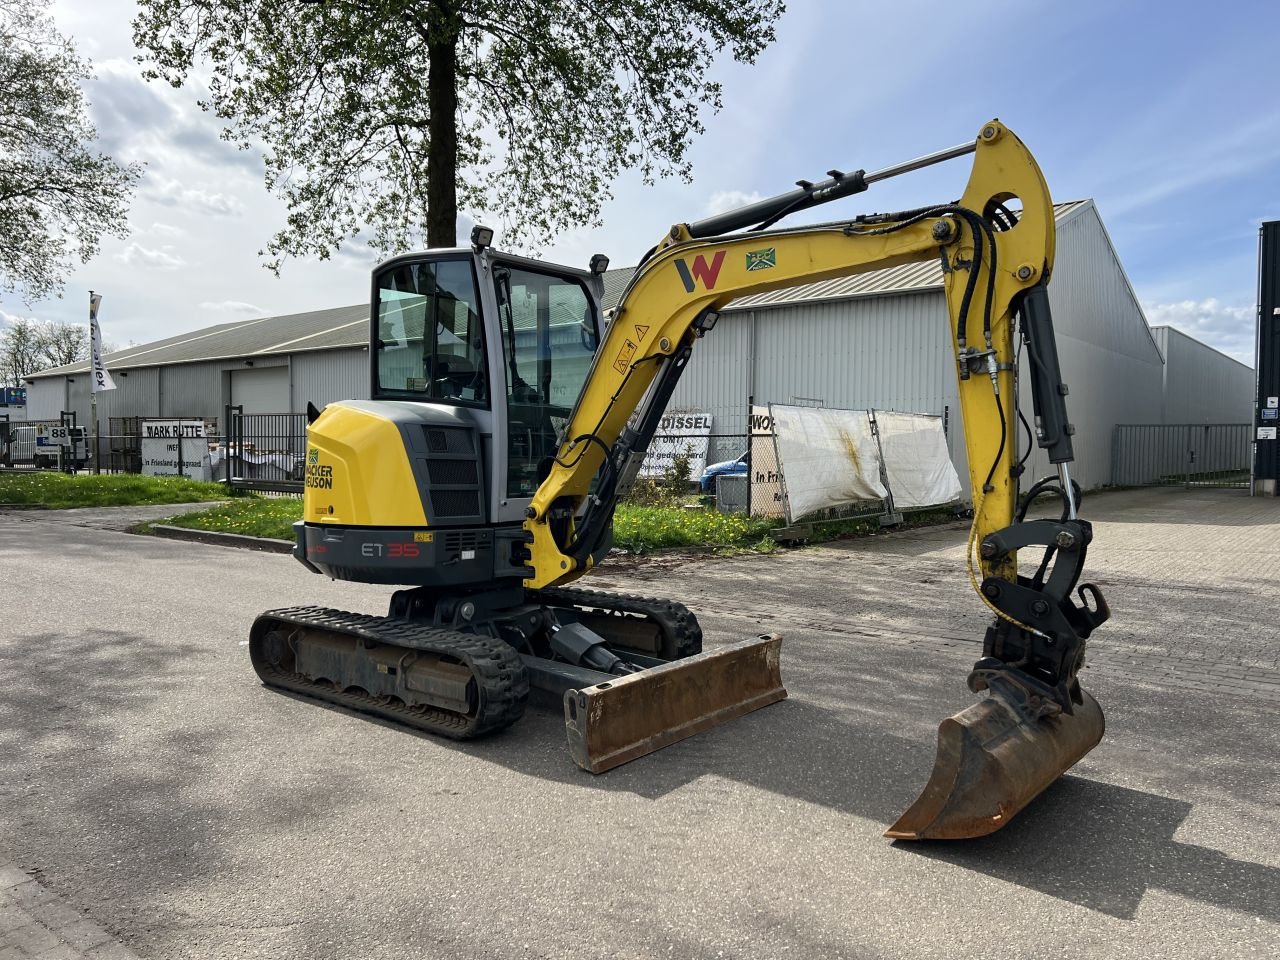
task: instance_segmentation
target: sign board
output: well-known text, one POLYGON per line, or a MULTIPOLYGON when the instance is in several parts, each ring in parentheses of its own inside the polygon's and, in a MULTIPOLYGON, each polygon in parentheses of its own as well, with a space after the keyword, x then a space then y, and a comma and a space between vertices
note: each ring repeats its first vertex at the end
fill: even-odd
POLYGON ((37 423, 35 427, 35 453, 37 458, 44 458, 44 463, 55 462, 60 463, 88 459, 88 429, 84 427, 76 427, 63 424, 37 423))
POLYGON ((16 387, 5 387, 3 390, 3 395, 0 400, 4 406, 25 406, 27 402, 27 393, 26 388, 16 387))
POLYGON ((750 418, 750 506, 749 511, 752 516, 781 517, 785 516, 785 504, 774 439, 774 422, 768 406, 752 406, 750 418))
POLYGON ((1275 426, 1261 426, 1257 428, 1256 440, 1273 440, 1277 439, 1277 432, 1278 428, 1275 426))
POLYGON ((142 474, 150 476, 173 476, 181 474, 192 479, 208 481, 212 478, 209 447, 204 420, 144 420, 142 424, 141 457, 142 474))
POLYGON ((1266 402, 1267 408, 1274 409, 1280 407, 1280 397, 1274 396, 1268 396, 1266 402))
POLYGON ((1261 410, 1261 419, 1266 420, 1275 420, 1280 419, 1280 409, 1274 408, 1265 408, 1261 410))
POLYGON ((681 454, 688 455, 690 478, 697 481, 705 469, 713 418, 711 414, 698 411, 669 411, 663 416, 646 453, 639 475, 648 478, 663 476, 671 470, 676 456, 681 454))
POLYGON ((56 455, 56 448, 62 445, 62 439, 66 434, 67 428, 63 426, 40 423, 35 426, 35 442, 39 452, 51 455, 56 455))

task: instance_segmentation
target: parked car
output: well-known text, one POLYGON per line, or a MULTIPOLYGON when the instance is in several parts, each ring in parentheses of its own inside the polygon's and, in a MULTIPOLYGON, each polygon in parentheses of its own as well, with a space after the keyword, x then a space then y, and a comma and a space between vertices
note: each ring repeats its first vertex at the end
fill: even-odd
POLYGON ((748 471, 748 453, 745 452, 735 460, 725 461, 709 465, 704 469, 699 482, 700 490, 704 493, 714 493, 717 476, 730 475, 746 475, 748 471))

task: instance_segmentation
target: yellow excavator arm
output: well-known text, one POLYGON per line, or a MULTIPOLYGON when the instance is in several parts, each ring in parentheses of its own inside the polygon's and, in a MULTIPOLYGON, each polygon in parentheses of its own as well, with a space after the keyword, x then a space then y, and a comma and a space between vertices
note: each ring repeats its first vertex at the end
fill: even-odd
POLYGON ((697 340, 712 329, 721 308, 746 295, 937 258, 942 261, 974 510, 967 555, 968 575, 980 599, 995 615, 968 686, 987 697, 941 724, 935 770, 922 795, 886 834, 898 839, 968 837, 996 830, 1102 739, 1102 711, 1076 680, 1088 634, 1109 616, 1100 592, 1093 584, 1077 586, 1092 531, 1076 513, 1079 493, 1068 473, 1073 451, 1047 296, 1054 261, 1055 221, 1049 190, 1032 155, 1012 131, 992 120, 971 143, 873 174, 831 172, 831 179, 697 224, 677 224, 640 265, 618 305, 546 476, 532 500, 525 521, 530 589, 560 586, 583 575, 608 549, 614 507, 634 479, 663 411, 697 340), (872 181, 972 152, 973 169, 959 201, 811 226, 729 233, 862 190, 872 181), (1059 470, 1028 493, 1052 492, 1063 502, 1060 519, 1025 520, 1019 509, 1015 325, 1027 347, 1038 442, 1059 470), (1032 576, 1019 576, 1018 550, 1043 549, 1043 560, 1032 576))
MULTIPOLYGON (((710 328, 718 311, 735 299, 753 294, 942 257, 955 353, 978 538, 1007 526, 1013 521, 1016 492, 1010 469, 1014 462, 1013 315, 1024 293, 1047 280, 1053 266, 1055 233, 1053 204, 1037 163, 1022 142, 999 122, 986 123, 972 147, 975 162, 961 201, 882 221, 875 218, 695 240, 686 224, 677 225, 636 272, 617 308, 571 418, 555 464, 533 498, 526 527, 532 537, 529 587, 544 587, 576 580, 591 564, 590 553, 570 551, 555 535, 554 512, 576 514, 609 449, 615 446, 661 371, 710 328), (1023 205, 1015 228, 980 233, 982 222, 1007 226, 993 210, 1016 199, 1023 205), (989 370, 999 384, 999 405, 989 370)), ((983 560, 983 571, 1011 579, 1016 572, 1011 559, 983 560)))

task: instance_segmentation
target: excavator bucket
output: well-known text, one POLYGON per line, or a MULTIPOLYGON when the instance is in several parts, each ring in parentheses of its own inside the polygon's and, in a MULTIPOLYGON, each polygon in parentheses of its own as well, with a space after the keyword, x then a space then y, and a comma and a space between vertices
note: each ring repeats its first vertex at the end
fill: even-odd
POLYGON ((685 658, 582 689, 568 690, 564 697, 566 728, 570 752, 578 766, 596 775, 693 735, 787 697, 780 674, 781 636, 767 635, 721 649, 685 658))
POLYGON ((937 754, 932 776, 917 800, 884 835, 893 839, 963 839, 983 836, 1002 828, 1043 790, 1100 742, 1104 731, 1104 718, 1097 701, 1087 693, 1083 693, 1083 703, 1074 707, 1074 713, 1028 721, 1004 701, 994 694, 943 721, 939 727, 937 754))

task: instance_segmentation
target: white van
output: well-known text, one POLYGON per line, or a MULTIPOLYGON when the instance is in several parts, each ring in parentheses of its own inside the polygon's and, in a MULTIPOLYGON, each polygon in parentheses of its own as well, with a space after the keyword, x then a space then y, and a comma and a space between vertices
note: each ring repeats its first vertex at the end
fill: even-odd
POLYGON ((12 465, 23 465, 32 464, 38 468, 49 469, 56 469, 58 465, 57 448, 38 448, 36 437, 36 425, 9 424, 10 439, 7 449, 0 447, 0 461, 12 465))

